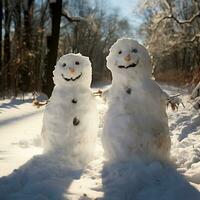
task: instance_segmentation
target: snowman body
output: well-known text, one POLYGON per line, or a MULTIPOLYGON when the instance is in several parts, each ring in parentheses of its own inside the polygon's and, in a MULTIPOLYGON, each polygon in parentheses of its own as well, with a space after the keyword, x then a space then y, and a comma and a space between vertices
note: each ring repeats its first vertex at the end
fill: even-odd
POLYGON ((108 95, 108 110, 105 117, 105 122, 102 139, 106 157, 109 161, 126 161, 134 159, 139 159, 143 158, 152 160, 157 159, 165 160, 169 158, 170 144, 170 140, 168 124, 168 119, 166 113, 166 95, 154 81, 150 77, 150 64, 148 55, 143 46, 139 45, 136 41, 129 39, 122 39, 113 45, 107 58, 108 66, 112 73, 113 79, 112 85, 108 95), (117 52, 125 52, 120 59, 120 55, 115 59, 117 52), (129 55, 132 50, 138 52, 131 55, 129 55), (126 59, 127 54, 129 58, 126 59), (125 56, 125 62, 123 59, 125 56))
POLYGON ((98 113, 97 113, 95 101, 90 90, 91 74, 91 68, 89 59, 83 56, 75 54, 69 54, 62 57, 58 62, 55 68, 54 75, 54 80, 55 86, 51 97, 44 114, 42 135, 43 135, 44 150, 46 153, 50 153, 67 161, 73 167, 81 168, 91 160, 93 156, 98 128, 98 113), (70 74, 70 70, 72 70, 73 74, 70 74), (79 63, 77 67, 75 63, 79 63))

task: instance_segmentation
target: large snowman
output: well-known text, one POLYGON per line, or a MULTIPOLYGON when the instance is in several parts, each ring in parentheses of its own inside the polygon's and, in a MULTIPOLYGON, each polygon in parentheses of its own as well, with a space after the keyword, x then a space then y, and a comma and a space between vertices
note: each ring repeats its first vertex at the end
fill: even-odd
POLYGON ((83 56, 80 54, 71 54, 73 53, 62 56, 58 61, 53 72, 54 77, 53 78, 55 86, 49 102, 46 108, 43 120, 43 127, 42 132, 44 148, 44 152, 56 157, 66 160, 71 167, 76 168, 83 168, 92 158, 95 147, 95 141, 97 134, 98 126, 97 113, 95 101, 90 90, 90 88, 92 73, 91 64, 88 57, 83 56))
POLYGON ((123 38, 118 40, 111 48, 107 60, 107 66, 112 73, 112 85, 108 93, 108 110, 105 117, 105 121, 102 139, 106 158, 111 161, 129 161, 135 159, 139 159, 152 160, 156 159, 161 160, 168 160, 171 145, 168 124, 168 119, 166 113, 166 106, 167 94, 163 92, 157 84, 151 79, 152 71, 150 57, 146 49, 135 40, 127 38, 123 38))

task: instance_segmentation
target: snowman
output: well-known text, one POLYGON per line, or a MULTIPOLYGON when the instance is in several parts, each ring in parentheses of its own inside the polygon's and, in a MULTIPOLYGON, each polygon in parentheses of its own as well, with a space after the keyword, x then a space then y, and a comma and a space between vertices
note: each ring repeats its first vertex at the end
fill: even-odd
POLYGON ((74 54, 70 53, 61 57, 58 61, 53 72, 54 77, 53 78, 55 86, 52 93, 50 100, 46 108, 43 120, 43 126, 42 133, 44 148, 44 153, 52 155, 58 158, 66 160, 71 167, 76 168, 82 168, 92 159, 95 146, 95 141, 97 134, 98 126, 97 113, 95 101, 90 90, 91 78, 92 77, 91 64, 88 57, 83 56, 80 54, 74 54))
POLYGON ((150 57, 146 49, 135 40, 127 38, 120 39, 111 47, 109 55, 107 57, 107 66, 110 70, 112 74, 112 85, 108 93, 108 110, 105 117, 105 121, 102 138, 102 141, 104 148, 106 158, 110 161, 128 161, 136 159, 155 160, 168 160, 171 145, 168 124, 168 119, 166 113, 166 102, 168 95, 164 92, 161 89, 151 78, 152 72, 150 57))

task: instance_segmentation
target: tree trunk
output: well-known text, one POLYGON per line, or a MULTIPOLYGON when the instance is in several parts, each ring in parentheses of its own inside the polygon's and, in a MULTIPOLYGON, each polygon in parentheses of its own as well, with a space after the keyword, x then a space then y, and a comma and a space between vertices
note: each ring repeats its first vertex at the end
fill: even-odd
POLYGON ((0 1, 0 96, 1 96, 3 91, 3 87, 2 82, 3 84, 2 77, 3 79, 2 74, 3 76, 2 69, 2 27, 3 13, 2 1, 0 1))
POLYGON ((4 8, 5 18, 4 23, 5 28, 4 41, 4 59, 5 75, 5 79, 4 81, 5 87, 4 87, 7 92, 10 88, 11 76, 11 71, 9 63, 11 54, 11 52, 10 45, 11 47, 10 40, 10 21, 11 23, 10 17, 10 13, 8 4, 8 0, 5 0, 4 3, 5 3, 4 8))
POLYGON ((28 81, 27 84, 28 84, 26 88, 28 88, 25 90, 31 91, 35 90, 35 82, 34 71, 37 66, 35 66, 34 61, 34 59, 32 55, 33 45, 34 40, 33 35, 33 31, 32 22, 34 6, 34 0, 25 0, 24 3, 23 13, 24 19, 24 38, 23 36, 24 52, 25 57, 24 60, 25 60, 24 67, 29 70, 24 70, 24 74, 26 71, 30 77, 26 80, 28 81))
POLYGON ((26 0, 24 4, 24 32, 25 30, 24 38, 24 42, 27 49, 31 49, 31 39, 32 35, 31 37, 32 30, 31 23, 33 15, 33 10, 34 0, 26 0))
POLYGON ((41 6, 41 16, 39 26, 40 33, 38 37, 37 54, 37 58, 39 59, 36 59, 35 66, 37 66, 35 70, 35 79, 34 79, 36 84, 35 89, 37 92, 42 90, 42 76, 44 68, 45 52, 46 48, 45 46, 46 42, 44 42, 44 38, 45 22, 45 17, 47 13, 46 13, 48 6, 48 1, 43 2, 41 6))
POLYGON ((62 4, 62 0, 50 0, 49 5, 50 5, 51 23, 51 33, 48 37, 47 35, 47 51, 45 75, 45 82, 43 86, 43 91, 50 97, 54 86, 52 76, 53 78, 53 70, 56 63, 58 48, 59 40, 60 24, 61 18, 62 4))
POLYGON ((12 51, 12 56, 15 64, 15 68, 13 71, 13 76, 15 80, 13 83, 14 85, 11 87, 14 88, 14 96, 17 96, 18 92, 21 91, 21 82, 19 72, 22 65, 23 54, 22 49, 23 51, 22 44, 23 39, 22 36, 22 28, 21 7, 22 3, 21 0, 16 0, 15 3, 14 11, 13 15, 14 27, 15 31, 14 34, 13 43, 15 46, 15 47, 12 51))

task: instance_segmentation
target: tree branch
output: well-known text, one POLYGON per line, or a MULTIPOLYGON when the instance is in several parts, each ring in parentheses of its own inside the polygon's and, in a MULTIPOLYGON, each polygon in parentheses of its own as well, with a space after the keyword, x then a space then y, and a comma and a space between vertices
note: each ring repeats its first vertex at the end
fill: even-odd
MULTIPOLYGON (((157 22, 155 28, 154 26, 153 30, 156 30, 163 21, 167 19, 172 19, 177 23, 181 25, 185 24, 189 24, 193 22, 195 19, 199 17, 200 19, 200 8, 198 12, 189 19, 185 20, 180 20, 175 17, 173 12, 172 9, 172 5, 170 1, 168 0, 164 1, 167 2, 165 3, 169 5, 168 6, 170 14, 170 15, 164 17, 157 22)), ((199 7, 199 6, 196 0, 194 0, 194 1, 197 6, 198 9, 199 7)))
POLYGON ((70 15, 68 11, 69 10, 63 9, 62 12, 62 16, 63 16, 68 19, 69 22, 76 22, 85 21, 85 19, 81 17, 75 17, 70 15))
POLYGON ((194 36, 190 41, 190 42, 194 42, 196 40, 200 38, 200 32, 194 36))
MULTIPOLYGON (((190 45, 192 44, 197 40, 200 38, 200 33, 198 33, 196 34, 190 39, 186 39, 185 38, 184 43, 181 41, 175 43, 171 45, 160 50, 163 54, 168 54, 172 51, 178 49, 176 48, 181 46, 182 48, 187 47, 192 48, 194 47, 190 45), (190 46, 187 45, 189 44, 190 46)), ((152 42, 148 44, 151 44, 151 46, 155 46, 155 42, 152 42)))

